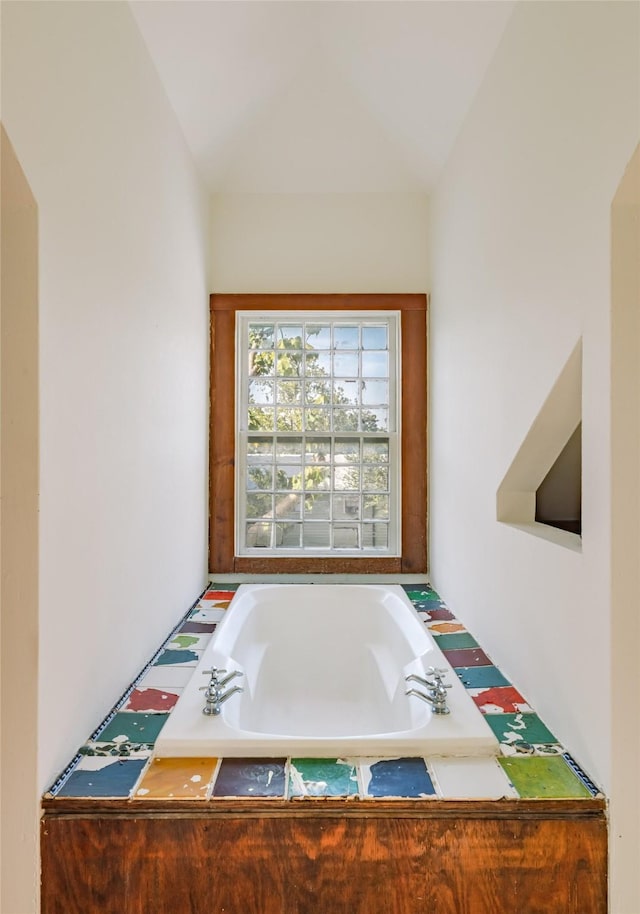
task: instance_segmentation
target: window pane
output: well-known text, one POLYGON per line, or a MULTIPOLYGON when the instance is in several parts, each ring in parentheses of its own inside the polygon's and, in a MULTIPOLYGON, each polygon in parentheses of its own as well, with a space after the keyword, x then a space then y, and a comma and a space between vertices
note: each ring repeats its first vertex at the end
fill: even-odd
POLYGON ((330 471, 328 467, 310 466, 305 469, 304 480, 306 490, 325 489, 329 489, 330 479, 330 471))
POLYGON ((247 546, 259 548, 271 548, 272 527, 272 523, 260 522, 252 523, 250 522, 246 524, 246 542, 247 546))
POLYGON ((360 468, 357 466, 348 466, 344 467, 336 467, 334 471, 334 488, 341 491, 346 490, 359 490, 360 486, 360 468))
POLYGON ((276 527, 276 547, 288 549, 299 548, 301 544, 301 533, 302 525, 294 523, 278 523, 276 527))
POLYGON ((328 324, 307 324, 305 336, 307 348, 318 349, 329 349, 331 346, 331 326, 328 324))
POLYGON ((247 453, 249 458, 264 457, 269 457, 273 455, 273 439, 270 437, 249 437, 247 444, 247 453))
POLYGON ((359 409, 347 409, 334 407, 333 414, 333 424, 334 430, 338 432, 351 431, 357 431, 359 427, 359 409))
POLYGON ((388 549, 388 524, 362 524, 362 543, 365 548, 371 548, 388 549))
POLYGON ((278 325, 277 344, 278 348, 291 349, 302 349, 302 326, 298 325, 278 325))
POLYGON ((303 356, 302 352, 278 352, 276 362, 276 374, 280 377, 301 377, 303 373, 303 356))
POLYGON ((343 438, 341 439, 336 439, 334 446, 334 463, 357 463, 360 459, 360 440, 357 438, 343 438))
POLYGON ((275 356, 273 352, 260 352, 253 350, 249 352, 249 376, 271 376, 274 374, 275 356))
POLYGON ((305 410, 305 417, 306 429, 313 432, 330 430, 330 410, 326 409, 317 409, 314 408, 305 410))
POLYGON ((257 407, 250 407, 248 411, 248 427, 249 431, 269 431, 274 429, 274 412, 273 408, 257 407))
POLYGON ((385 352, 362 352, 362 377, 375 377, 384 378, 389 376, 388 365, 388 354, 385 352))
POLYGON ((266 349, 273 348, 274 340, 274 325, 271 323, 250 323, 248 329, 249 343, 250 349, 266 349))
POLYGON ((368 327, 364 326, 362 329, 362 348, 366 350, 383 350, 387 348, 387 326, 373 327, 368 327))
POLYGON ((353 378, 357 378, 359 373, 359 361, 357 353, 335 353, 333 360, 333 372, 335 376, 339 376, 353 378))
POLYGON ((247 490, 267 490, 273 488, 273 475, 271 466, 252 465, 247 468, 247 490))
POLYGON ((314 523, 305 523, 303 527, 303 546, 313 548, 330 548, 330 523, 316 522, 314 523))
POLYGON ((344 405, 351 404, 357 405, 359 401, 360 386, 360 382, 356 380, 350 380, 338 379, 333 382, 333 400, 334 404, 344 405))
POLYGON ((359 535, 360 525, 356 524, 355 525, 333 524, 333 547, 337 549, 355 549, 359 548, 359 535))
POLYGON ((298 408, 293 408, 279 407, 277 415, 277 428, 281 431, 302 431, 302 409, 298 408))
POLYGON ((306 519, 312 518, 317 519, 329 518, 330 512, 331 496, 327 493, 314 492, 312 493, 307 492, 304 501, 304 514, 306 519))
POLYGON ((359 346, 359 330, 358 326, 340 325, 334 325, 334 348, 339 349, 348 349, 357 350, 359 346))
POLYGON ((376 381, 370 381, 362 382, 362 405, 379 405, 384 406, 388 405, 389 389, 388 381, 376 381))
POLYGON ((300 518, 301 514, 302 497, 297 494, 289 493, 285 495, 276 495, 275 500, 276 509, 275 512, 278 519, 293 518, 300 518))
POLYGON ((278 462, 276 469, 275 488, 278 490, 287 490, 296 489, 300 490, 302 486, 301 467, 293 465, 282 465, 278 462))
POLYGON ((272 381, 254 380, 250 380, 248 389, 249 404, 270 404, 274 402, 273 397, 274 386, 272 381))
POLYGON ((273 509, 272 498, 271 494, 248 494, 246 500, 246 509, 248 518, 259 518, 271 514, 273 509))
POLYGON ((307 375, 312 376, 329 376, 331 373, 331 357, 329 352, 323 353, 312 353, 307 351, 305 355, 305 370, 307 375))
POLYGON ((362 428, 366 431, 389 431, 388 414, 388 409, 372 408, 362 410, 362 428))
POLYGON ((307 404, 312 404, 317 405, 330 403, 331 393, 330 381, 318 380, 307 380, 305 383, 305 400, 307 404))
POLYGON ((336 495, 334 498, 334 509, 333 516, 335 520, 360 520, 360 494, 353 495, 336 495))
POLYGON ((300 462, 302 457, 302 438, 296 437, 276 438, 276 453, 277 457, 286 457, 287 462, 300 462))
POLYGON ((312 438, 308 437, 305 441, 305 463, 319 463, 328 462, 330 458, 331 446, 330 439, 324 438, 312 438))
POLYGON ((368 495, 363 495, 363 513, 365 519, 377 518, 385 520, 389 518, 389 499, 388 495, 368 495))
POLYGON ((382 466, 376 467, 366 466, 363 469, 363 489, 370 491, 388 491, 388 466, 382 466))
POLYGON ((389 459, 389 445, 388 440, 372 439, 363 439, 363 461, 366 463, 388 463, 389 459))
POLYGON ((279 380, 276 385, 277 395, 277 402, 280 404, 296 404, 301 402, 301 381, 287 381, 279 380))

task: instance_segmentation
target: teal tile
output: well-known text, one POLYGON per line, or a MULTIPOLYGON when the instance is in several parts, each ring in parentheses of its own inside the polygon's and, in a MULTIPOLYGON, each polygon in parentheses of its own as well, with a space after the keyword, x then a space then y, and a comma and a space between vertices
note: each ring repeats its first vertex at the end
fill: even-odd
POLYGON ((107 726, 98 735, 99 742, 132 743, 138 743, 153 744, 169 716, 165 713, 140 713, 123 711, 117 713, 107 726))
POLYGON ((469 632, 463 632, 439 635, 434 631, 437 646, 442 650, 464 649, 478 647, 478 643, 469 632))
POLYGON ((486 714, 485 719, 500 742, 511 744, 522 742, 529 744, 558 744, 557 740, 553 733, 549 730, 535 713, 503 713, 499 714, 486 714))
POLYGON ((358 791, 356 764, 347 760, 336 759, 292 758, 290 762, 289 777, 289 793, 290 797, 347 796, 357 795, 358 791))
POLYGON ((146 758, 126 759, 115 759, 96 757, 89 757, 81 760, 57 793, 56 797, 96 797, 121 798, 129 796, 148 761, 146 758))
POLYGON ((473 667, 454 668, 454 671, 467 689, 486 688, 510 685, 510 682, 504 676, 496 666, 479 666, 473 667))

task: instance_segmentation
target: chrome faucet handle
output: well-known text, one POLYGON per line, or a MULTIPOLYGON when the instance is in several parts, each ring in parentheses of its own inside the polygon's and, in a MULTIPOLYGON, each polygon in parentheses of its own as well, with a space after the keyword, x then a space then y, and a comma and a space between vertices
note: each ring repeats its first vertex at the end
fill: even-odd
POLYGON ((446 668, 438 668, 431 666, 426 670, 427 675, 431 675, 438 679, 440 679, 450 671, 446 668))
POLYGON ((213 679, 217 679, 218 675, 219 674, 227 672, 226 669, 213 667, 210 669, 201 671, 201 675, 209 675, 213 679))

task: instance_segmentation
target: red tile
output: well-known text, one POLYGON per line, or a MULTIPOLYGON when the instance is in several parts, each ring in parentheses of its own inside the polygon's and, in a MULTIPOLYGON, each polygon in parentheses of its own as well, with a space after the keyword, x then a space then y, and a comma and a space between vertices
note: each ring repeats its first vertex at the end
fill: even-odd
POLYGON ((450 664, 454 667, 463 667, 486 666, 492 665, 491 661, 484 652, 479 648, 471 648, 469 649, 446 650, 442 652, 450 664))

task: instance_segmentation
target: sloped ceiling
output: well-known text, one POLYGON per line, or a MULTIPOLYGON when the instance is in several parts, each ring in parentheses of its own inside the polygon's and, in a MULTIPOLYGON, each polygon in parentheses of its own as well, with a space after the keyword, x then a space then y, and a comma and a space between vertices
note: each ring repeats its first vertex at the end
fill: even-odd
POLYGON ((133 0, 131 8, 201 171, 212 191, 294 193, 317 192, 428 192, 437 178, 483 78, 513 8, 513 2, 483 0, 279 0, 133 0))

